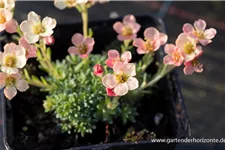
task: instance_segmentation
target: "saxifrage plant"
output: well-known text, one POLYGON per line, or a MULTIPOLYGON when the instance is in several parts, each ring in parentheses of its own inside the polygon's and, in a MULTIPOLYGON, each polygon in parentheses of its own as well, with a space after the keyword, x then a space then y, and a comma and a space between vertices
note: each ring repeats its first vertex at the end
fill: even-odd
POLYGON ((52 61, 51 56, 51 50, 47 45, 54 44, 53 31, 56 26, 56 20, 47 16, 42 20, 35 12, 31 11, 28 15, 27 20, 23 21, 20 25, 13 18, 13 9, 16 4, 12 1, 1 1, 0 16, 0 31, 4 31, 16 34, 16 43, 7 43, 4 47, 4 51, 0 53, 0 88, 4 88, 4 94, 10 100, 17 94, 17 90, 24 92, 29 88, 29 85, 39 87, 42 92, 47 92, 46 99, 43 103, 46 113, 53 112, 58 119, 62 130, 69 133, 74 132, 80 133, 83 136, 88 133, 92 133, 99 121, 104 122, 108 124, 112 124, 114 120, 119 120, 124 124, 131 122, 135 122, 135 118, 138 114, 136 110, 138 99, 146 93, 150 92, 148 88, 151 87, 176 67, 178 67, 184 64, 184 74, 189 75, 195 72, 203 72, 203 66, 199 60, 203 52, 202 48, 199 44, 205 46, 210 43, 216 34, 216 30, 212 28, 206 30, 206 22, 200 19, 194 22, 194 26, 187 23, 182 27, 183 31, 176 40, 175 44, 166 44, 168 38, 166 34, 160 32, 152 26, 144 30, 144 39, 137 38, 137 34, 141 27, 137 22, 133 15, 128 15, 123 18, 122 22, 117 22, 113 25, 113 29, 118 33, 117 39, 122 42, 119 51, 114 49, 108 50, 108 56, 103 56, 99 54, 90 54, 93 50, 95 43, 92 30, 88 28, 88 9, 97 2, 84 0, 78 1, 54 1, 55 6, 60 9, 68 8, 75 8, 81 13, 83 22, 83 34, 79 33, 75 33, 71 39, 73 46, 68 48, 69 55, 61 61, 52 61), (150 74, 146 73, 146 69, 154 60, 156 52, 163 44, 166 55, 162 62, 158 62, 158 68, 156 74, 150 74), (49 75, 43 76, 38 77, 30 73, 36 73, 26 67, 27 60, 35 57, 39 64, 39 68, 49 75), (132 57, 130 50, 136 48, 137 54, 143 55, 142 59, 135 63, 131 63, 132 57))

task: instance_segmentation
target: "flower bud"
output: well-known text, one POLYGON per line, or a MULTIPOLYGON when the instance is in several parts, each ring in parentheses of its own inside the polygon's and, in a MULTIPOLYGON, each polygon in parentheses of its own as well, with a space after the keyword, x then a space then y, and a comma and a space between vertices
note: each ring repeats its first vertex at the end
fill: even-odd
POLYGON ((55 41, 56 40, 52 37, 54 36, 48 36, 44 38, 44 43, 47 45, 53 45, 55 41))
POLYGON ((103 65, 97 64, 93 67, 94 71, 94 74, 97 76, 102 76, 102 75, 104 71, 103 67, 101 66, 103 65))
POLYGON ((114 93, 113 89, 107 88, 106 87, 107 95, 110 96, 118 96, 114 93))

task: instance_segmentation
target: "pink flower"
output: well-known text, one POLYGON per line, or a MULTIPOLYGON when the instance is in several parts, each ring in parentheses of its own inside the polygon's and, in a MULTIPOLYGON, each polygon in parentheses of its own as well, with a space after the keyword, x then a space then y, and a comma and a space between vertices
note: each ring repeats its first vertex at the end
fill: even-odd
POLYGON ((23 68, 26 64, 27 59, 26 58, 25 54, 26 54, 25 50, 22 46, 14 44, 15 43, 9 43, 11 44, 6 44, 4 47, 4 53, 0 52, 0 60, 1 70, 6 73, 11 74, 17 73, 18 72, 18 68, 23 68))
POLYGON ((198 54, 202 52, 202 51, 201 47, 196 45, 196 40, 190 37, 184 33, 181 33, 178 37, 176 41, 176 46, 180 49, 181 49, 183 56, 185 61, 189 61, 194 59, 198 54))
POLYGON ((131 52, 127 51, 122 54, 120 59, 120 55, 118 51, 116 50, 109 50, 108 53, 108 59, 106 61, 106 65, 111 68, 113 68, 115 63, 118 62, 127 63, 132 59, 132 55, 131 52))
POLYGON ((102 76, 103 72, 104 72, 104 68, 101 66, 103 65, 97 64, 93 67, 94 73, 96 76, 102 76))
POLYGON ((35 58, 37 54, 36 55, 37 51, 37 48, 33 45, 29 44, 25 39, 23 36, 21 39, 20 37, 19 43, 26 51, 26 56, 27 60, 29 58, 35 58))
POLYGON ((26 91, 29 87, 26 81, 22 79, 21 80, 21 75, 18 73, 9 75, 9 74, 2 72, 0 72, 0 89, 4 88, 5 87, 4 91, 4 95, 10 100, 17 94, 17 90, 15 89, 17 89, 22 92, 26 91))
POLYGON ((7 9, 0 9, 0 32, 4 30, 5 30, 9 33, 13 33, 16 32, 18 24, 16 20, 12 19, 12 12, 11 12, 7 9))
POLYGON ((139 84, 138 80, 134 77, 136 75, 136 71, 135 64, 131 63, 124 64, 121 62, 117 62, 114 66, 113 68, 114 74, 108 74, 103 77, 102 80, 103 85, 107 88, 112 89, 115 94, 119 96, 122 96, 128 93, 129 90, 134 90, 138 88, 139 84))
POLYGON ((20 28, 23 33, 25 38, 27 42, 31 44, 34 43, 38 42, 40 38, 45 37, 51 36, 53 34, 53 30, 56 26, 56 20, 52 18, 48 17, 46 17, 41 21, 40 17, 35 12, 31 11, 28 15, 27 20, 23 21, 20 25, 20 28))
POLYGON ((118 22, 114 23, 113 28, 119 35, 117 36, 118 40, 122 41, 127 40, 132 40, 136 38, 137 34, 137 33, 140 29, 141 26, 137 23, 136 24, 136 20, 134 16, 132 15, 126 15, 123 19, 123 21, 122 22, 118 22))
POLYGON ((49 36, 44 38, 44 43, 47 45, 53 45, 55 41, 56 40, 52 37, 54 36, 49 36))
POLYGON ((163 60, 164 60, 164 64, 167 64, 176 66, 180 66, 182 63, 184 59, 183 58, 181 50, 174 45, 172 44, 166 44, 164 48, 166 54, 169 54, 165 56, 163 60))
POLYGON ((206 29, 205 31, 206 26, 206 22, 204 20, 200 19, 194 22, 194 27, 190 24, 188 23, 184 24, 183 28, 183 32, 194 38, 196 38, 201 44, 205 46, 213 41, 210 39, 214 38, 217 32, 214 28, 206 29))
POLYGON ((107 94, 109 96, 117 96, 113 90, 114 89, 106 88, 107 94))
POLYGON ((140 54, 144 54, 148 53, 153 52, 159 49, 161 45, 163 45, 167 42, 168 36, 166 34, 162 33, 161 33, 156 29, 152 27, 148 28, 144 31, 144 36, 146 40, 147 41, 142 40, 144 39, 138 38, 133 41, 133 44, 136 48, 137 46, 137 53, 140 54))
POLYGON ((74 55, 78 55, 82 58, 84 58, 88 57, 88 55, 93 49, 93 45, 94 47, 95 42, 93 38, 85 38, 82 34, 78 33, 74 34, 72 38, 72 43, 76 46, 71 46, 68 50, 69 53, 74 55))
POLYGON ((203 51, 202 51, 192 60, 188 61, 184 63, 185 66, 184 71, 183 69, 185 75, 189 75, 193 73, 194 72, 199 72, 199 73, 203 71, 203 65, 198 61, 198 57, 200 57, 202 55, 203 51))

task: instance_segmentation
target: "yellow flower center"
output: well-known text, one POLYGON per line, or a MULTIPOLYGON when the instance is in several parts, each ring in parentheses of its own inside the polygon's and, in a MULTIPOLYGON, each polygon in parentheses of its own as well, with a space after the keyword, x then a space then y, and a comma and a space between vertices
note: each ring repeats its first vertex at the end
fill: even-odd
POLYGON ((78 50, 79 54, 86 54, 88 49, 86 48, 88 47, 84 44, 82 44, 78 46, 78 50))
POLYGON ((0 1, 0 8, 5 8, 5 3, 2 1, 0 1))
POLYGON ((149 51, 153 51, 153 46, 150 40, 148 40, 145 42, 146 50, 149 51))
POLYGON ((5 62, 5 66, 10 67, 15 67, 17 62, 17 58, 15 56, 11 55, 7 56, 6 55, 5 62))
POLYGON ((128 80, 129 76, 123 73, 119 74, 115 74, 115 78, 117 83, 124 83, 128 80))
POLYGON ((6 18, 1 12, 0 14, 0 24, 4 24, 6 22, 6 18))
POLYGON ((189 42, 185 44, 184 47, 184 51, 186 54, 190 54, 193 53, 195 49, 194 50, 194 45, 190 42, 189 42))
POLYGON ((7 76, 5 82, 6 86, 11 86, 16 84, 16 78, 12 76, 8 76, 8 78, 7 76))
POLYGON ((33 26, 33 33, 35 34, 39 34, 45 32, 45 28, 40 24, 33 26))
POLYGON ((66 0, 67 7, 74 7, 76 5, 76 1, 74 0, 68 0, 67 2, 66 0))
POLYGON ((197 31, 193 33, 199 38, 202 39, 204 39, 204 32, 202 31, 197 31))
POLYGON ((180 59, 180 55, 176 50, 172 55, 173 60, 176 62, 178 62, 180 59))
POLYGON ((131 28, 127 26, 123 28, 122 33, 123 36, 129 36, 133 34, 133 32, 132 28, 131 28))

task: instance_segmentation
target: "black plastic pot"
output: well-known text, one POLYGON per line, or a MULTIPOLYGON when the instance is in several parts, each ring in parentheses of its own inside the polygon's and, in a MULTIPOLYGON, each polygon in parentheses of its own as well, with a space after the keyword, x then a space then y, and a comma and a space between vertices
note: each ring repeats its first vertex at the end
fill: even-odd
MULTIPOLYGON (((165 107, 170 124, 169 131, 165 131, 170 133, 163 138, 184 138, 189 136, 190 134, 189 120, 187 114, 177 76, 177 75, 174 71, 168 75, 161 81, 160 86, 164 89, 169 93, 169 98, 165 100, 162 100, 158 103, 162 103, 165 107)), ((12 114, 13 110, 12 109, 9 101, 4 98, 2 90, 0 93, 0 132, 0 149, 15 149, 10 145, 14 142, 13 135, 13 122, 15 119, 12 114)), ((175 145, 173 144, 162 143, 160 144, 154 143, 150 141, 125 142, 121 142, 105 144, 100 144, 87 146, 75 147, 69 149, 74 150, 97 150, 110 149, 121 150, 134 149, 138 150, 151 149, 155 150, 174 149, 175 145)), ((53 59, 59 59, 64 58, 64 56, 68 54, 67 49, 71 44, 71 38, 74 33, 82 31, 81 24, 77 24, 73 25, 69 24, 65 24, 63 25, 59 25, 55 30, 54 36, 56 40, 55 44, 52 47, 53 55, 53 59)), ((100 21, 90 23, 90 27, 94 30, 94 36, 96 43, 94 53, 98 53, 104 49, 106 45, 110 44, 111 41, 116 38, 116 34, 111 27, 116 20, 100 21)), ((158 18, 151 16, 142 16, 137 18, 137 20, 142 26, 139 37, 141 36, 145 28, 150 27, 155 27, 162 32, 165 32, 165 26, 162 20, 158 18)), ((162 61, 163 51, 161 50, 157 55, 157 59, 162 61)), ((141 56, 132 56, 136 59, 141 56)))

